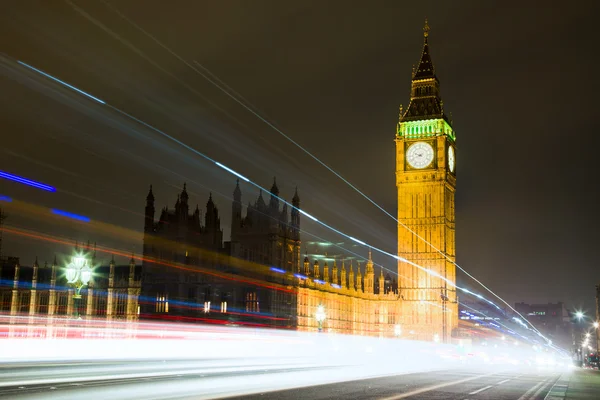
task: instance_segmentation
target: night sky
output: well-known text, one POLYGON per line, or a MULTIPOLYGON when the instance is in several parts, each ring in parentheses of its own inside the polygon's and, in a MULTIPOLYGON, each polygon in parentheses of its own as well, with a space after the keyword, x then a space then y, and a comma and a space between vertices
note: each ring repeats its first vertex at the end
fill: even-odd
MULTIPOLYGON (((283 198, 290 200, 297 185, 303 209, 344 232, 395 254, 396 250, 396 223, 190 67, 217 77, 254 109, 393 214, 396 210, 394 137, 399 104, 408 105, 412 66, 418 62, 422 46, 424 17, 429 18, 431 54, 441 86, 445 109, 452 113, 457 137, 457 262, 510 302, 562 302, 593 314, 594 285, 600 282, 598 263, 600 208, 597 153, 600 149, 597 118, 599 105, 597 2, 565 2, 562 8, 546 2, 408 2, 176 1, 77 1, 3 1, 0 16, 0 169, 56 186, 57 193, 48 193, 0 179, 0 194, 34 205, 63 209, 139 233, 143 226, 143 211, 149 184, 153 184, 157 210, 172 206, 186 181, 191 204, 204 208, 210 192, 220 210, 222 227, 228 240, 234 177, 162 135, 15 63, 18 59, 86 91, 269 188, 275 175, 283 198)), ((133 233, 124 238, 109 231, 93 231, 85 224, 13 212, 5 224, 70 239, 91 242, 140 254, 142 241, 133 233)), ((46 260, 67 249, 5 233, 2 254, 20 256, 23 264, 46 260)), ((303 243, 317 240, 309 232, 365 256, 367 251, 303 218, 303 243)), ((338 248, 307 244, 308 252, 350 256, 338 248)), ((258 189, 242 183, 243 203, 256 200, 258 189)), ((395 272, 395 261, 379 254, 374 260, 395 272)))

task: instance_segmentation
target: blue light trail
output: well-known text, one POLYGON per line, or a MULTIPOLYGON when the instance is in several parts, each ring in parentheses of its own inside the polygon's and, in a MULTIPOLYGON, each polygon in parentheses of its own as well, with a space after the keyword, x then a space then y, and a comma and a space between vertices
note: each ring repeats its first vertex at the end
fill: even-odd
POLYGON ((0 201, 11 202, 12 202, 12 199, 10 197, 2 195, 0 195, 0 201))
POLYGON ((90 218, 88 217, 76 214, 61 210, 55 209, 50 209, 53 214, 73 219, 78 220, 84 222, 90 222, 90 218))
POLYGON ((106 104, 105 102, 71 85, 40 70, 25 63, 21 61, 16 61, 20 64, 36 72, 65 86, 98 102, 102 104, 106 104))
MULTIPOLYGON (((262 190, 268 191, 267 189, 245 177, 208 156, 172 136, 128 113, 80 90, 75 87, 52 76, 27 64, 17 60, 18 63, 55 81, 108 107, 116 112, 133 120, 182 146, 205 159, 213 163, 254 186, 262 190)), ((273 195, 279 200, 297 210, 302 214, 330 230, 382 254, 387 255, 395 259, 409 264, 430 274, 431 271, 419 265, 404 258, 368 244, 353 237, 321 221, 290 203, 281 197, 273 195)), ((509 304, 490 289, 463 269, 440 250, 392 216, 399 223, 419 238, 427 243, 432 247, 478 283, 519 315, 521 315, 509 304)), ((89 222, 89 218, 57 210, 53 210, 54 213, 86 222, 89 222)), ((452 287, 461 288, 446 278, 440 277, 440 279, 446 282, 452 287)), ((381 208, 363 193, 358 191, 371 202, 381 208)), ((328 167, 332 172, 352 186, 352 185, 328 167)), ((315 282, 324 284, 326 282, 315 280, 315 282)), ((491 303, 490 301, 482 297, 481 298, 491 303)), ((533 330, 537 330, 532 324, 533 330)), ((324 165, 318 158, 317 160, 324 165)))
POLYGON ((27 185, 40 189, 51 192, 56 192, 56 189, 54 187, 38 182, 12 174, 6 172, 0 171, 0 178, 2 178, 10 180, 27 185))

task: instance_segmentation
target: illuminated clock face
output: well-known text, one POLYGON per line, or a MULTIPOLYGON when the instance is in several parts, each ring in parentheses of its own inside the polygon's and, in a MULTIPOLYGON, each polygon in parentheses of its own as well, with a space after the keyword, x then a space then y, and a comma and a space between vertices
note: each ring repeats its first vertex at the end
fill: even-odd
POLYGON ((407 161, 410 166, 416 169, 421 169, 426 167, 430 165, 434 158, 434 151, 431 145, 425 142, 418 142, 411 145, 408 149, 406 155, 407 161))
POLYGON ((455 155, 454 150, 452 146, 449 146, 448 149, 448 165, 450 172, 454 172, 455 166, 455 155))

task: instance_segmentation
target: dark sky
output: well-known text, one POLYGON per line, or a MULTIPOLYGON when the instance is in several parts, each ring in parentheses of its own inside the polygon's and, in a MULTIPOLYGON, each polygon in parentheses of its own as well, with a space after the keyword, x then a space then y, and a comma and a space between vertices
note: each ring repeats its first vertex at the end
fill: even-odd
MULTIPOLYGON (((0 194, 31 204, 68 210, 115 226, 141 231, 147 186, 154 184, 157 208, 172 207, 184 181, 189 185, 190 201, 204 207, 212 190, 228 238, 234 178, 185 148, 106 107, 59 86, 15 63, 18 59, 85 90, 270 188, 275 174, 283 197, 290 200, 297 185, 304 209, 345 232, 394 253, 396 249, 396 224, 381 212, 172 54, 191 64, 197 61, 231 87, 286 133, 395 215, 394 138, 399 104, 408 104, 411 70, 421 53, 423 19, 429 17, 431 54, 441 85, 445 109, 452 112, 458 142, 457 235, 457 262, 512 303, 563 301, 573 307, 586 306, 591 314, 595 284, 600 282, 598 263, 600 208, 597 155, 600 145, 597 118, 599 105, 597 1, 563 2, 563 6, 551 6, 549 2, 470 2, 224 1, 110 1, 17 1, 3 1, 0 17, 0 130, 0 169, 56 186, 58 193, 46 193, 0 179, 0 194)), ((106 246, 139 252, 142 246, 136 235, 122 236, 84 224, 12 213, 6 224, 72 239, 96 241, 106 246)), ((36 255, 50 260, 56 246, 5 234, 3 253, 21 256, 23 263, 31 263, 36 255)), ((304 219, 303 229, 365 255, 362 249, 304 219)), ((258 191, 242 184, 243 202, 254 201, 258 191)), ((382 255, 376 261, 395 271, 395 262, 382 255)), ((331 246, 329 255, 343 253, 331 246)), ((304 234, 304 242, 315 240, 304 234)))

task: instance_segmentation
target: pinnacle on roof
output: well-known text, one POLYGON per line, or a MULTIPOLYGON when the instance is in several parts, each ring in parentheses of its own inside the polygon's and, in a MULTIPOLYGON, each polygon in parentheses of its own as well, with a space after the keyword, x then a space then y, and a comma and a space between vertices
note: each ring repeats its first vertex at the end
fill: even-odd
POLYGON ((265 205, 265 204, 262 194, 262 188, 259 192, 259 195, 257 201, 257 206, 260 205, 265 205))
POLYGON ((209 198, 207 202, 207 210, 214 208, 214 203, 212 197, 212 192, 209 193, 209 198))
POLYGON ((299 200, 298 189, 296 185, 295 192, 295 193, 292 199, 292 204, 295 206, 299 205, 300 199, 299 200))
POLYGON ((189 197, 186 188, 186 183, 184 183, 182 192, 181 193, 181 198, 182 202, 187 202, 187 201, 189 197))
POLYGON ((154 197, 152 187, 152 185, 150 185, 149 191, 146 199, 148 202, 152 202, 154 201, 154 197))
POLYGON ((415 70, 413 76, 413 80, 418 80, 422 79, 435 78, 435 70, 431 58, 429 51, 428 43, 428 39, 430 27, 429 27, 427 19, 425 19, 425 24, 423 29, 424 33, 424 44, 422 52, 420 61, 418 66, 415 70))
POLYGON ((278 187, 276 183, 276 177, 274 177, 273 185, 272 186, 270 191, 273 195, 277 196, 279 195, 279 191, 278 187))
POLYGON ((239 179, 237 179, 236 184, 236 186, 233 193, 234 194, 234 198, 238 198, 241 197, 241 190, 239 184, 239 179))

